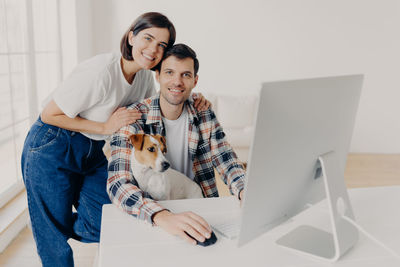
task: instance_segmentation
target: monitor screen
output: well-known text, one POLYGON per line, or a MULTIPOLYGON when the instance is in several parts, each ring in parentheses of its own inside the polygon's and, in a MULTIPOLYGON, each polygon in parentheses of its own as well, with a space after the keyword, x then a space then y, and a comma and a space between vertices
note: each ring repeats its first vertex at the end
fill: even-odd
POLYGON ((355 119, 359 101, 363 77, 362 75, 343 76, 274 82, 263 83, 260 93, 254 136, 252 143, 248 165, 244 198, 241 227, 238 242, 239 246, 248 242, 292 217, 302 211, 309 205, 321 201, 326 195, 325 182, 322 177, 321 156, 329 154, 330 178, 334 182, 329 186, 347 201, 347 192, 344 185, 344 173, 347 155, 351 141, 355 119))

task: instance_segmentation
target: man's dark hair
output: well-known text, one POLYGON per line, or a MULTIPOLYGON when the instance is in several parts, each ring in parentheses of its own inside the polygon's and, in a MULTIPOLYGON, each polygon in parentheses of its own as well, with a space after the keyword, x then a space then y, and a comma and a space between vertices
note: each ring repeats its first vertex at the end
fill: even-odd
POLYGON ((194 75, 196 76, 198 72, 199 68, 199 62, 197 58, 197 56, 193 49, 192 49, 188 46, 184 44, 175 44, 169 49, 165 52, 163 58, 161 62, 158 66, 157 70, 160 71, 162 63, 164 60, 171 56, 173 56, 179 59, 181 59, 192 58, 194 63, 194 75))
POLYGON ((149 12, 143 14, 136 19, 128 29, 121 39, 120 46, 121 53, 123 58, 127 60, 134 60, 132 56, 132 47, 129 43, 129 32, 132 31, 134 36, 135 36, 142 30, 154 27, 159 28, 166 28, 169 32, 169 38, 168 42, 167 49, 171 47, 175 43, 176 33, 174 26, 165 15, 157 12, 149 12))

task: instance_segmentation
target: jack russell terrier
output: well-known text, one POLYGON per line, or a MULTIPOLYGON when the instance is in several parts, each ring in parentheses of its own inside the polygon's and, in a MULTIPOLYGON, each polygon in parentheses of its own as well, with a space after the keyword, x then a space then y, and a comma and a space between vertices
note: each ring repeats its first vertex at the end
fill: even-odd
POLYGON ((170 169, 170 164, 164 155, 167 151, 165 138, 160 135, 135 134, 128 137, 133 146, 133 149, 131 155, 131 167, 133 175, 138 183, 140 189, 148 193, 156 200, 165 200, 191 198, 203 198, 202 191, 198 184, 183 174, 171 168, 170 169))

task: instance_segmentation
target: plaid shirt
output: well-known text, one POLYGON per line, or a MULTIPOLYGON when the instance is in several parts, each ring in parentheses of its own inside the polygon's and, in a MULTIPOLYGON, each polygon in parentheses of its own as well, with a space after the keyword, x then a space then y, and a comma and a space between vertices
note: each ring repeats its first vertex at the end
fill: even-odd
MULTIPOLYGON (((127 109, 138 109, 142 114, 142 118, 133 124, 123 127, 113 135, 110 143, 111 147, 111 156, 108 167, 108 174, 107 191, 112 202, 129 214, 152 223, 152 215, 164 209, 148 193, 141 190, 131 172, 130 161, 132 145, 127 138, 133 134, 140 133, 165 135, 165 130, 162 121, 158 95, 140 102, 130 105, 127 109)), ((214 171, 214 167, 229 187, 232 194, 237 196, 244 187, 244 177, 245 173, 243 165, 239 163, 236 155, 226 140, 225 135, 214 113, 211 109, 198 113, 193 106, 193 99, 189 98, 184 106, 187 108, 189 125, 188 130, 188 143, 189 155, 193 162, 194 181, 199 184, 205 197, 218 197, 214 171)))

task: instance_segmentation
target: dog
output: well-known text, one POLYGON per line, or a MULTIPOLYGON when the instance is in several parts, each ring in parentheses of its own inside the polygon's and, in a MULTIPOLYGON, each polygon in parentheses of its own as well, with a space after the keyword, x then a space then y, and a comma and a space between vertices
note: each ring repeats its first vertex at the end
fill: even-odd
POLYGON ((138 134, 134 134, 129 137, 129 140, 133 146, 130 160, 132 173, 138 184, 140 189, 148 193, 156 200, 166 200, 192 198, 203 198, 203 194, 201 189, 198 184, 183 174, 171 168, 170 164, 164 155, 167 151, 165 137, 160 135, 138 134))

